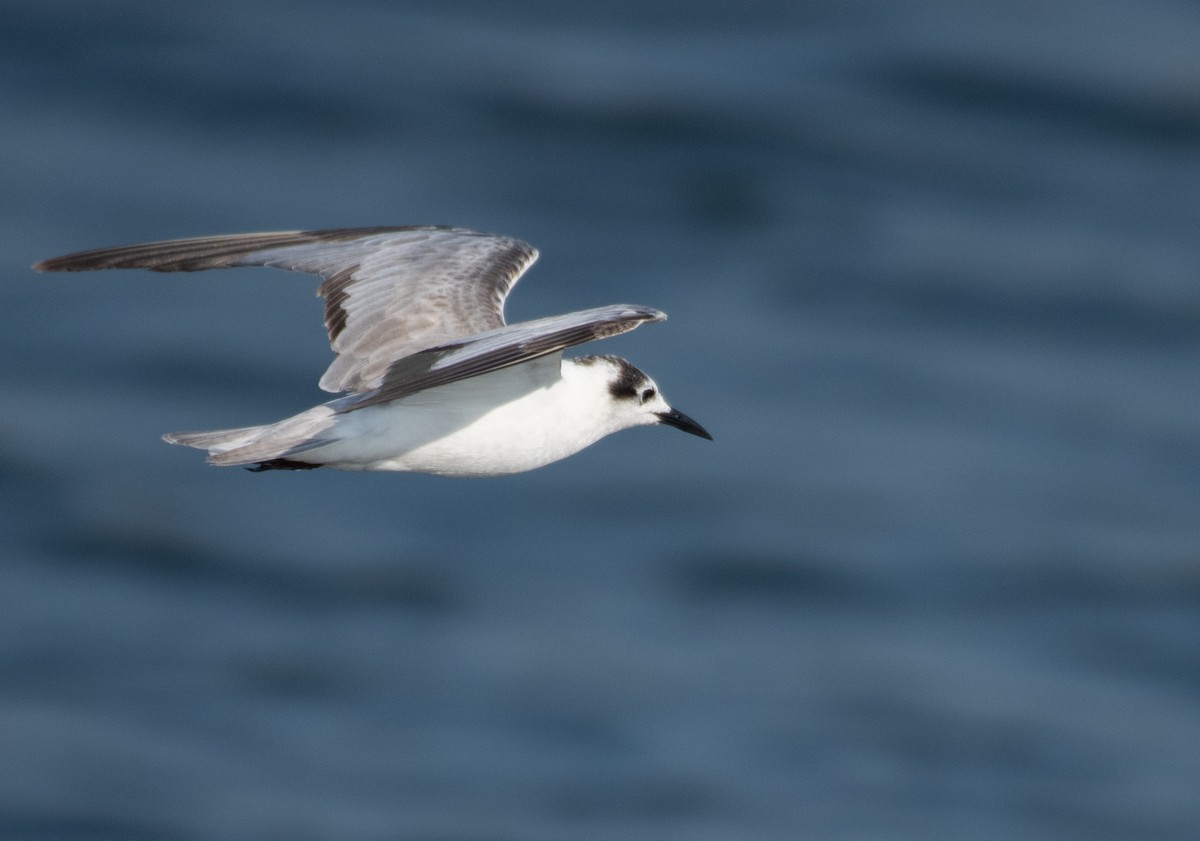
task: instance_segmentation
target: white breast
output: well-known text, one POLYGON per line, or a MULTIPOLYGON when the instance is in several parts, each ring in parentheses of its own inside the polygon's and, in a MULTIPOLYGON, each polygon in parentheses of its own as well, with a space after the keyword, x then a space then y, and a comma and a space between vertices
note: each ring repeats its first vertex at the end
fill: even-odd
POLYGON ((333 433, 339 440, 312 452, 324 463, 346 470, 381 470, 422 472, 458 476, 501 475, 529 470, 569 456, 615 430, 609 421, 608 398, 604 382, 556 354, 531 362, 421 392, 389 404, 365 408, 338 417, 333 433))

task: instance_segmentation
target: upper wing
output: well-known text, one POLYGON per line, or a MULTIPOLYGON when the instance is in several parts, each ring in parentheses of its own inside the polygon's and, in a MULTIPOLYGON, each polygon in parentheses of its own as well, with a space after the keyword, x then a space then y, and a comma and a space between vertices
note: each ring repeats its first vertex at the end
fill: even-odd
POLYGON ((630 331, 642 323, 665 320, 666 314, 652 308, 628 305, 611 305, 502 327, 487 331, 463 341, 425 350, 394 362, 383 376, 381 385, 374 390, 348 400, 338 411, 345 412, 398 399, 424 390, 522 363, 576 345, 630 331))
POLYGON ((182 239, 75 253, 35 264, 37 271, 78 271, 109 268, 144 268, 156 271, 184 271, 243 266, 268 266, 320 275, 324 279, 317 291, 325 300, 324 319, 332 349, 338 354, 319 382, 322 389, 333 392, 365 392, 379 387, 393 362, 415 353, 504 326, 503 307, 507 293, 539 255, 535 248, 519 240, 456 228, 428 227, 387 227, 250 234, 182 239))

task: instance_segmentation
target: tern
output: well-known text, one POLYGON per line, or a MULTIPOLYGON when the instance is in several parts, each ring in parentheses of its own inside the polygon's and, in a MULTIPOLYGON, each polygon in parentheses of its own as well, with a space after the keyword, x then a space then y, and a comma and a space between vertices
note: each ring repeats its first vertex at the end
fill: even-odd
POLYGON ((253 471, 314 469, 401 471, 465 477, 485 477, 523 472, 563 459, 619 430, 661 423, 712 440, 705 428, 667 403, 652 379, 623 358, 603 354, 564 359, 562 350, 667 318, 660 310, 642 306, 611 305, 507 325, 503 312, 508 292, 538 257, 538 250, 518 239, 445 226, 406 226, 256 233, 171 240, 80 252, 36 263, 38 272, 137 268, 166 272, 254 266, 273 267, 321 276, 317 294, 324 299, 324 322, 335 358, 318 383, 323 390, 345 395, 275 423, 232 429, 167 434, 164 441, 207 451, 210 465, 245 467, 253 471))

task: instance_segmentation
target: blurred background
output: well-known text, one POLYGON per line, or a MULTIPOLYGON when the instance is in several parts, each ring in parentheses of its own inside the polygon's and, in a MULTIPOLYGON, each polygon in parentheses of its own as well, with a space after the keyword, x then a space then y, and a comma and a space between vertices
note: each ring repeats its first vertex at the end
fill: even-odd
POLYGON ((5 0, 0 38, 0 354, 0 838, 7 839, 922 839, 1193 839, 1200 815, 1200 9, 1192 2, 762 0, 634 2, 71 2, 5 0), (543 470, 493 481, 316 472, 260 474, 204 467, 200 453, 159 443, 162 432, 271 422, 327 398, 315 385, 329 358, 313 277, 268 271, 35 275, 29 264, 73 250, 174 237, 267 229, 449 223, 523 237, 544 255, 509 303, 513 320, 622 301, 664 308, 671 320, 581 351, 628 355, 717 438, 713 444, 662 428, 629 431, 543 470))

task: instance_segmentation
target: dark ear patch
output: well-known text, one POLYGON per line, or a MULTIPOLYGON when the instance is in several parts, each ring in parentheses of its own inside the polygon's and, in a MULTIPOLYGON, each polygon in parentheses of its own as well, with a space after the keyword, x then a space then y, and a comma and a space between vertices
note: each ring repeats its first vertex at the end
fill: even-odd
POLYGON ((616 370, 616 377, 608 383, 608 389, 613 399, 640 399, 640 391, 642 386, 649 382, 649 378, 642 372, 626 360, 620 357, 608 355, 588 355, 574 360, 577 364, 589 366, 599 363, 605 362, 614 366, 616 370))
POLYGON ((609 389, 611 395, 616 399, 636 399, 638 396, 638 392, 635 386, 621 383, 620 381, 610 384, 609 389))
POLYGON ((614 399, 638 399, 640 394, 640 388, 647 381, 647 377, 639 370, 625 360, 618 358, 613 358, 618 367, 618 375, 609 385, 609 390, 614 399))

